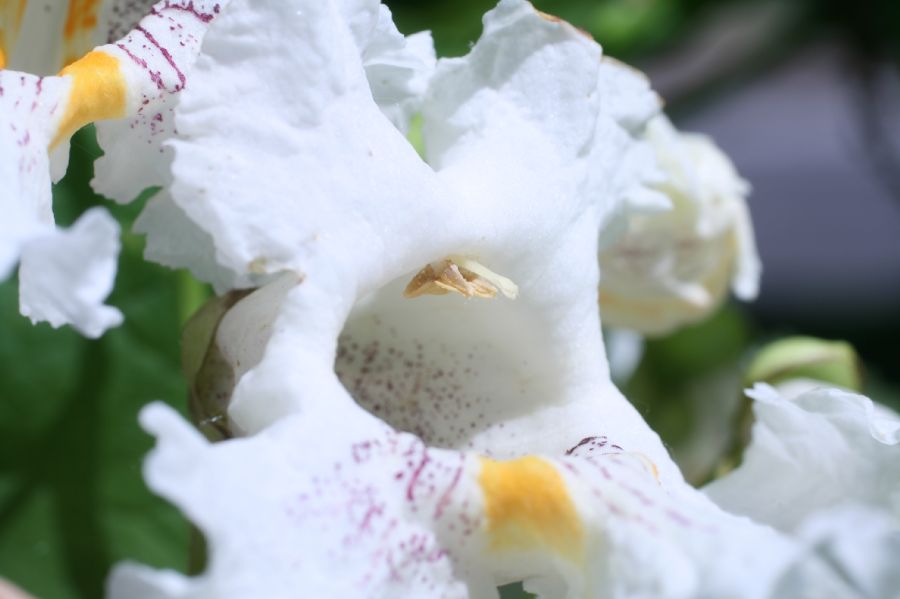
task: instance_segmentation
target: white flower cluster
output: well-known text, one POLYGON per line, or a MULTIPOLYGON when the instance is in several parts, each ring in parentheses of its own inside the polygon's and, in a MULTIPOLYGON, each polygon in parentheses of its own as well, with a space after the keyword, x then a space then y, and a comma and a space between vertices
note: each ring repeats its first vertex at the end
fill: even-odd
POLYGON ((90 211, 66 231, 54 227, 49 183, 64 172, 68 136, 95 120, 104 156, 95 165, 94 189, 118 201, 129 202, 147 187, 159 186, 135 227, 148 238, 148 259, 189 270, 221 291, 251 288, 219 320, 213 339, 219 384, 213 402, 225 412, 232 438, 212 445, 170 408, 153 404, 142 413, 142 425, 159 440, 144 470, 149 487, 178 505, 206 535, 210 560, 196 578, 126 563, 113 570, 107 590, 112 598, 497 597, 496 586, 519 580, 541 597, 690 598, 897 597, 900 581, 900 420, 862 397, 837 390, 814 390, 786 399, 767 386, 754 389, 758 422, 743 466, 703 491, 686 484, 658 438, 610 381, 599 320, 655 334, 710 313, 730 285, 741 298, 755 295, 759 270, 741 181, 728 161, 708 140, 675 132, 643 76, 610 59, 581 31, 518 0, 503 0, 484 17, 484 34, 465 57, 436 60, 429 34, 402 36, 377 0, 164 0, 155 4, 110 0, 43 22, 36 1, 2 12, 0 74, 0 277, 18 262, 22 312, 33 319, 72 325, 92 337, 122 320, 117 310, 103 304, 114 280, 119 228, 103 210, 90 211), (85 51, 97 37, 114 39, 44 78, 11 69, 43 73, 85 51), (405 136, 413 115, 420 115, 424 148, 419 155, 405 136))

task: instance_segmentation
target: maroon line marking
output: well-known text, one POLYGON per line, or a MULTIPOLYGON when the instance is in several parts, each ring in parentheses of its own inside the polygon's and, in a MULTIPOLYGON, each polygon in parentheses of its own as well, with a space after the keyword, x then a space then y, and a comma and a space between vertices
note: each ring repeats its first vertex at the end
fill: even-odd
POLYGON ((449 486, 445 490, 438 502, 433 517, 436 520, 440 518, 449 504, 451 495, 460 480, 464 468, 465 460, 464 454, 460 453, 460 463, 449 486))
POLYGON ((176 87, 175 91, 179 91, 184 88, 186 80, 185 76, 178 67, 168 50, 161 46, 154 36, 140 25, 135 28, 142 33, 150 43, 157 47, 170 66, 175 70, 180 82, 180 87, 176 87))
POLYGON ((427 464, 430 460, 426 449, 423 446, 423 456, 413 472, 411 479, 407 486, 406 498, 410 501, 414 501, 414 488, 422 472, 427 464))

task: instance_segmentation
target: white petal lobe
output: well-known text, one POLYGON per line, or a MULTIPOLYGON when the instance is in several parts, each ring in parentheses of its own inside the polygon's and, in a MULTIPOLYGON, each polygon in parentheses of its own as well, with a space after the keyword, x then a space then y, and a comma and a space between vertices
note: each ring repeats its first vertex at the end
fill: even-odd
POLYGON ((120 245, 118 224, 104 209, 96 208, 86 212, 69 230, 53 230, 33 238, 24 245, 19 271, 20 311, 34 322, 45 321, 56 327, 69 323, 86 337, 95 338, 101 336, 107 329, 120 325, 123 317, 120 311, 102 303, 112 290, 120 245))
POLYGON ((789 400, 767 385, 758 385, 748 393, 755 401, 754 408, 757 420, 753 430, 753 441, 746 450, 742 465, 728 476, 715 482, 706 489, 707 494, 722 507, 788 531, 795 530, 806 515, 848 502, 855 502, 900 513, 900 418, 884 409, 878 410, 868 398, 841 390, 821 388, 789 400))

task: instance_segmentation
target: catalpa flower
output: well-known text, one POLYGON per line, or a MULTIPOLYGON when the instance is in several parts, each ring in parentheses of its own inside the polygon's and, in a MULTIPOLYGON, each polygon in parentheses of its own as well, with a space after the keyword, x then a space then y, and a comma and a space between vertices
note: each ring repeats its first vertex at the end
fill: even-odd
MULTIPOLYGON (((198 316, 212 342, 190 363, 197 411, 229 439, 212 445, 170 409, 157 404, 144 410, 141 422, 159 441, 144 470, 149 486, 178 505, 206 534, 210 562, 196 578, 124 563, 110 577, 111 597, 497 597, 496 585, 519 581, 543 597, 849 597, 888 588, 896 536, 897 476, 821 479, 830 489, 847 481, 858 488, 807 504, 811 518, 794 527, 776 521, 768 510, 751 513, 730 498, 749 487, 773 452, 763 436, 749 451, 746 465, 707 495, 687 485, 658 438, 610 381, 597 308, 603 248, 613 247, 632 210, 661 209, 666 171, 648 139, 661 105, 643 77, 607 58, 589 36, 519 0, 504 0, 484 18, 484 34, 466 57, 434 62, 427 36, 400 36, 385 8, 370 0, 233 0, 228 5, 162 2, 121 43, 96 50, 54 79, 2 73, 28 82, 9 103, 35 103, 15 121, 40 140, 35 150, 9 145, 9 157, 41 160, 32 171, 12 171, 21 190, 8 203, 23 206, 49 189, 47 148, 74 128, 55 115, 76 97, 88 104, 76 123, 112 116, 94 186, 123 201, 149 183, 163 187, 141 219, 153 256, 223 287, 258 286, 226 295, 198 316), (404 136, 412 114, 420 111, 424 146, 421 157, 404 136), (877 541, 877 557, 860 567, 857 548, 877 541), (90 91, 73 93, 85 64, 90 91), (113 101, 124 88, 124 109, 113 101)), ((814 420, 833 445, 836 471, 855 466, 862 455, 884 460, 897 451, 896 421, 874 422, 863 398, 836 396, 836 409, 772 397, 773 414, 793 414, 782 434, 802 436, 814 420)), ((802 502, 786 485, 772 484, 767 499, 802 502)), ((786 445, 787 458, 801 463, 809 444, 786 445)))
POLYGON ((202 317, 215 323, 212 344, 195 370, 197 402, 212 424, 235 438, 212 445, 165 407, 148 408, 143 425, 161 439, 145 470, 150 486, 182 507, 207 535, 211 557, 206 572, 195 578, 125 564, 112 575, 110 591, 113 597, 290 596, 496 596, 496 585, 519 580, 544 597, 790 597, 843 582, 841 564, 817 554, 801 534, 729 514, 685 483, 658 440, 608 379, 596 306, 600 274, 597 255, 604 236, 655 171, 646 149, 643 125, 658 115, 659 103, 642 78, 601 56, 600 47, 575 29, 516 0, 506 0, 486 16, 484 34, 467 57, 440 61, 421 102, 425 148, 421 159, 375 101, 360 47, 360 32, 377 30, 376 5, 302 2, 235 2, 211 25, 201 56, 177 108, 171 199, 211 239, 219 264, 241 275, 262 275, 268 282, 255 292, 222 300, 202 317), (251 35, 270 43, 246 53, 251 35))

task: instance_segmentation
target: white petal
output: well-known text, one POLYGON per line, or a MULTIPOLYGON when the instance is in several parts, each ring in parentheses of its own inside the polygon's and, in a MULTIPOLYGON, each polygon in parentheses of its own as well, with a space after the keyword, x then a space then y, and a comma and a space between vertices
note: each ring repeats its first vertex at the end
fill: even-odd
MULTIPOLYGON (((183 94, 178 125, 182 138, 172 143, 176 150, 174 198, 177 204, 215 239, 218 261, 241 273, 276 273, 286 268, 303 277, 304 283, 292 293, 291 326, 277 325, 275 331, 290 330, 290 336, 272 343, 285 345, 285 353, 269 348, 273 363, 249 374, 246 385, 271 388, 269 393, 251 393, 252 397, 269 396, 278 406, 289 397, 278 389, 296 382, 318 396, 322 389, 338 385, 332 370, 333 347, 344 318, 361 290, 420 266, 415 249, 426 235, 433 246, 425 249, 425 260, 436 258, 453 248, 443 227, 426 233, 420 223, 442 221, 441 213, 450 216, 451 203, 431 171, 374 103, 352 30, 334 3, 309 2, 292 4, 257 2, 251 6, 238 2, 213 25, 193 77, 195 84, 183 94), (274 42, 254 53, 238 53, 233 48, 253 33, 274 42), (303 377, 283 377, 284 366, 301 356, 308 368, 303 377)), ((254 430, 279 414, 255 402, 243 410, 236 398, 233 411, 247 415, 240 427, 254 430)))
MULTIPOLYGON (((830 580, 834 588, 843 587, 848 589, 850 595, 874 599, 888 599, 896 597, 900 584, 900 569, 896 568, 900 560, 900 519, 897 514, 858 505, 843 505, 812 514, 803 521, 798 529, 798 535, 806 545, 810 554, 818 556, 822 562, 832 565, 830 580)), ((795 591, 791 596, 798 596, 795 591)))
POLYGON ((436 64, 435 50, 430 32, 422 32, 405 38, 394 25, 390 11, 385 5, 369 1, 365 2, 346 2, 351 6, 355 5, 377 10, 377 18, 374 22, 374 27, 363 40, 357 34, 357 42, 361 50, 363 63, 375 101, 386 115, 401 131, 406 132, 411 118, 419 109, 436 64))
POLYGON ((68 232, 54 228, 50 192, 50 167, 47 149, 63 115, 72 84, 67 78, 40 78, 11 71, 0 71, 0 104, 3 108, 0 126, 0 177, 4 182, 0 204, 5 215, 0 229, 0 275, 5 277, 19 259, 20 311, 35 322, 46 321, 56 327, 70 323, 89 338, 99 336, 105 330, 122 322, 119 310, 102 305, 112 288, 119 248, 118 225, 103 211, 89 211, 68 232))
POLYGON ((56 2, 23 1, 25 2, 5 2, 0 11, 0 28, 3 32, 2 46, 0 52, 5 54, 5 68, 15 69, 42 75, 49 75, 58 71, 63 65, 63 32, 68 11, 68 1, 56 2))
POLYGON ((502 463, 471 454, 428 448, 412 435, 389 431, 373 420, 350 418, 322 422, 295 414, 253 437, 210 445, 169 408, 156 404, 142 412, 142 424, 159 438, 144 470, 149 486, 181 507, 206 535, 209 553, 207 571, 194 578, 127 565, 115 569, 109 584, 111 598, 240 597, 496 597, 494 586, 521 579, 545 598, 574 597, 766 597, 798 560, 798 546, 771 530, 724 514, 695 491, 659 486, 645 457, 623 453, 602 437, 585 438, 560 459, 529 457, 502 463))
POLYGON ((465 467, 463 455, 429 451, 410 435, 389 435, 373 421, 361 429, 326 430, 318 422, 294 416, 255 438, 210 445, 169 408, 154 404, 142 412, 142 424, 160 439, 144 471, 151 488, 179 504, 206 534, 209 548, 209 567, 201 576, 187 580, 166 572, 156 576, 128 565, 114 572, 109 587, 111 598, 172 597, 215 597, 219 599, 254 597, 286 598, 300 596, 333 597, 468 597, 465 584, 455 577, 450 558, 438 542, 435 522, 451 519, 443 506, 460 481, 452 475, 465 467), (355 434, 360 441, 356 446, 346 442, 355 434))
POLYGON ((172 200, 167 190, 161 190, 147 202, 144 209, 134 224, 134 232, 147 234, 147 242, 144 253, 146 259, 173 268, 188 268, 198 279, 210 282, 218 293, 223 293, 229 289, 249 287, 260 284, 263 279, 250 275, 241 276, 221 266, 216 260, 213 241, 209 234, 196 225, 172 200))
POLYGON ((823 388, 808 392, 790 400, 782 397, 771 387, 760 384, 747 393, 755 400, 754 409, 757 419, 753 432, 753 441, 745 451, 743 463, 738 469, 707 487, 706 493, 722 507, 788 531, 795 530, 806 515, 847 502, 856 502, 879 507, 900 513, 900 417, 876 408, 868 398, 841 390, 823 388))
POLYGON ((97 123, 98 142, 106 154, 95 162, 95 177, 91 184, 97 192, 121 202, 129 202, 147 187, 167 185, 171 182, 171 150, 164 147, 164 142, 172 137, 175 131, 174 108, 179 94, 187 85, 201 43, 210 24, 227 5, 225 0, 181 0, 157 3, 132 32, 127 32, 121 40, 101 49, 118 58, 128 85, 128 118, 97 123))
POLYGON ((373 276, 396 260, 394 248, 386 247, 384 253, 370 250, 384 245, 378 237, 391 235, 402 241, 415 222, 423 222, 430 210, 438 215, 434 178, 400 133, 384 118, 373 101, 360 59, 347 64, 347 59, 360 54, 351 30, 332 3, 261 4, 251 7, 238 3, 213 24, 193 78, 194 85, 183 94, 177 124, 181 138, 171 144, 176 149, 174 199, 188 215, 215 238, 219 261, 237 272, 277 272, 283 268, 306 273, 312 261, 328 256, 335 263, 328 268, 363 268, 366 262, 385 262, 370 265, 373 276), (235 49, 252 46, 257 35, 272 41, 254 54, 235 49), (398 215, 394 207, 409 207, 409 214, 398 215), (346 255, 355 246, 358 258, 346 255))
POLYGON ((69 230, 57 230, 33 237, 24 245, 19 270, 20 311, 34 322, 45 321, 56 327, 69 323, 85 336, 93 338, 101 336, 107 329, 122 324, 122 314, 116 309, 102 304, 113 288, 120 244, 118 224, 104 209, 96 208, 86 212, 69 230))
POLYGON ((0 163, 0 179, 4 182, 0 198, 4 213, 20 214, 45 225, 53 225, 48 148, 55 133, 55 129, 71 86, 68 80, 57 78, 43 78, 12 71, 0 71, 0 155, 3 159, 0 163))
POLYGON ((600 78, 609 82, 605 84, 609 91, 604 101, 606 105, 605 110, 621 125, 634 134, 640 134, 644 129, 648 121, 660 113, 663 102, 651 88, 649 79, 641 72, 628 65, 606 56, 600 67, 600 78))

